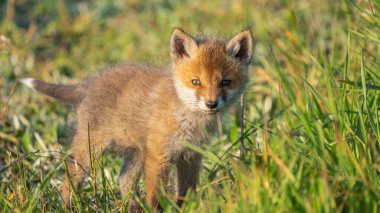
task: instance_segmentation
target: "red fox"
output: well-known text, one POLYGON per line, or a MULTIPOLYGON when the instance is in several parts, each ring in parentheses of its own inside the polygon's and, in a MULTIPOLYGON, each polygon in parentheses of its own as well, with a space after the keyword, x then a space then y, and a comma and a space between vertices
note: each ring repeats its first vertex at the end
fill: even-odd
MULTIPOLYGON (((209 136, 214 132, 217 112, 223 112, 238 99, 243 92, 248 81, 248 68, 253 52, 253 44, 252 33, 248 30, 240 32, 228 40, 215 37, 194 38, 181 29, 176 28, 172 32, 170 40, 170 51, 173 64, 166 69, 140 65, 112 65, 99 74, 80 83, 72 85, 64 85, 52 84, 30 78, 20 79, 22 83, 49 96, 76 106, 77 120, 77 127, 71 146, 71 156, 80 166, 69 164, 68 169, 74 188, 83 181, 90 168, 89 136, 91 145, 95 149, 90 152, 98 152, 105 149, 117 147, 117 153, 121 153, 124 158, 124 164, 120 172, 120 189, 123 196, 127 195, 131 190, 137 190, 134 184, 139 178, 141 173, 145 171, 146 185, 146 202, 153 208, 159 208, 157 197, 160 182, 165 183, 169 172, 170 165, 174 164, 177 168, 177 192, 179 197, 185 196, 188 190, 196 190, 202 155, 184 146, 182 141, 198 145, 208 142, 209 136)), ((69 179, 65 177, 61 190, 61 195, 64 203, 70 207, 70 189, 69 179)), ((134 212, 138 205, 131 201, 129 210, 134 212)), ((177 202, 181 206, 181 199, 177 202)))

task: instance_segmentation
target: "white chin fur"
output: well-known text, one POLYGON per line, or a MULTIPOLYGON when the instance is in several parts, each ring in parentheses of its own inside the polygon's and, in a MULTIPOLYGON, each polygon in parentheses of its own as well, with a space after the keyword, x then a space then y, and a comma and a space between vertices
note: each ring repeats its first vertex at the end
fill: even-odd
POLYGON ((35 79, 31 78, 23 78, 18 80, 20 81, 20 82, 29 87, 33 89, 34 89, 34 83, 35 79))

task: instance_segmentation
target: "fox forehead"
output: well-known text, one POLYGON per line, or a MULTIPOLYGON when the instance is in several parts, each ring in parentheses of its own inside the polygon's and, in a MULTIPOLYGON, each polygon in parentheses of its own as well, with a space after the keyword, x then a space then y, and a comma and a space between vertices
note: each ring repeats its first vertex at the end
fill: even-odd
POLYGON ((221 40, 207 40, 199 45, 197 57, 196 57, 198 64, 206 68, 208 68, 208 70, 213 70, 219 68, 227 63, 226 59, 227 59, 225 52, 225 41, 221 40))

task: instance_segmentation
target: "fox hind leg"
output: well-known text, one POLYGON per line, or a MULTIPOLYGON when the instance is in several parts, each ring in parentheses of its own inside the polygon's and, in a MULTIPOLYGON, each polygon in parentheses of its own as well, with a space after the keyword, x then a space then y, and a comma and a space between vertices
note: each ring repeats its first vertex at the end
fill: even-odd
POLYGON ((84 179, 90 171, 90 154, 88 146, 86 143, 80 143, 87 139, 76 135, 73 140, 73 145, 71 148, 71 152, 72 152, 71 156, 67 161, 68 175, 64 176, 63 184, 60 190, 64 205, 67 207, 71 206, 71 201, 70 197, 71 197, 72 188, 70 182, 75 190, 78 186, 78 185, 82 183, 84 179))
POLYGON ((143 166, 143 157, 140 151, 136 150, 130 150, 125 153, 124 162, 119 175, 120 189, 123 199, 130 197, 129 209, 128 212, 140 212, 142 211, 138 202, 134 198, 133 191, 134 189, 137 197, 139 194, 139 189, 138 185, 141 171, 143 166))

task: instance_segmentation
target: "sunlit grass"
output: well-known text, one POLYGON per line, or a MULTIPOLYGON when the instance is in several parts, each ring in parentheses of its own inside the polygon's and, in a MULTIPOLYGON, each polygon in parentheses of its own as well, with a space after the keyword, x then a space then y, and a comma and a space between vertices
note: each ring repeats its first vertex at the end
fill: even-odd
MULTIPOLYGON (((223 134, 213 138, 211 145, 198 150, 204 155, 203 167, 197 193, 186 197, 182 212, 347 212, 378 212, 380 205, 380 62, 380 22, 378 1, 257 1, 156 1, 152 3, 122 0, 81 2, 68 0, 50 1, 39 4, 37 0, 23 2, 2 0, 0 4, 0 117, 0 154, 0 209, 6 212, 41 212, 64 211, 58 189, 65 174, 63 160, 67 155, 67 142, 59 143, 67 125, 66 119, 70 108, 16 84, 17 77, 31 76, 51 82, 76 82, 96 72, 110 62, 124 61, 149 63, 167 67, 169 62, 168 40, 173 27, 182 27, 193 34, 215 34, 227 37, 245 28, 253 29, 255 41, 255 55, 250 71, 251 80, 245 96, 245 131, 241 136, 239 111, 223 117, 223 134), (241 151, 242 136, 246 147, 243 158, 241 151)), ((93 160, 93 170, 82 190, 75 194, 73 211, 126 211, 129 202, 123 202, 118 188, 118 174, 122 161, 108 155, 93 160)), ((167 211, 175 211, 174 195, 170 190, 161 201, 167 211)))

